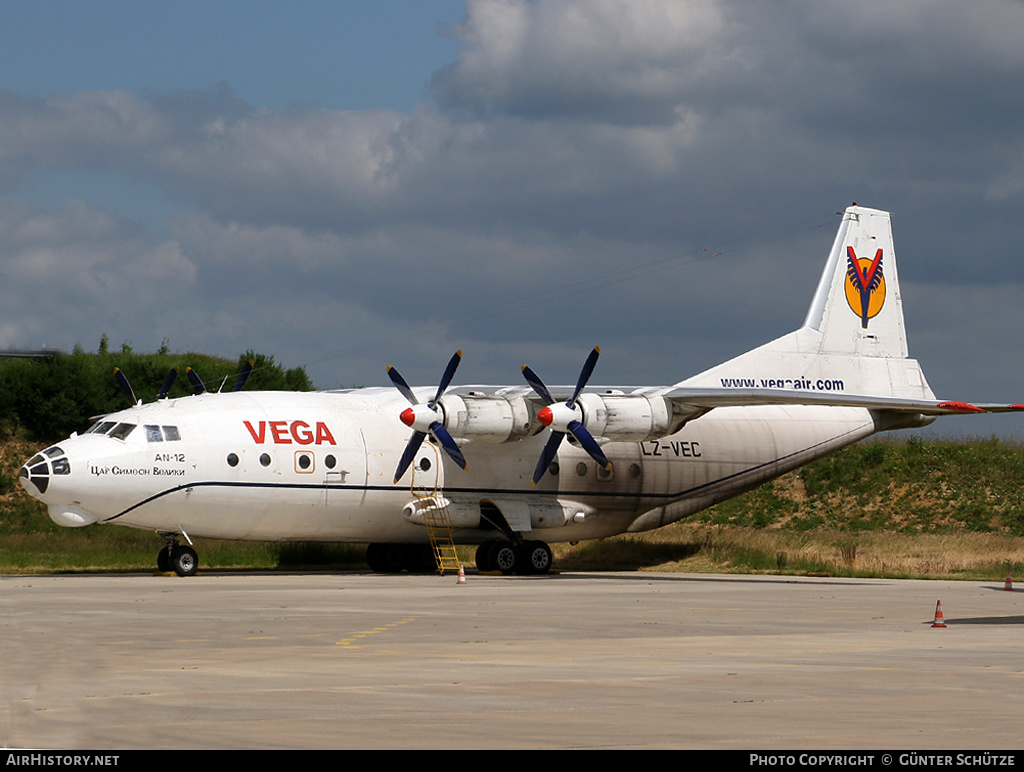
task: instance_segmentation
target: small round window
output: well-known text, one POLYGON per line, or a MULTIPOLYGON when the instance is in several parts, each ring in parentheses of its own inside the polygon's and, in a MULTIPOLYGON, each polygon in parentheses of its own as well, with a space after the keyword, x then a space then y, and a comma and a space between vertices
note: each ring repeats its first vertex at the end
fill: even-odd
POLYGON ((234 453, 229 453, 227 457, 227 462, 229 466, 234 467, 238 466, 239 462, 239 457, 234 453))
POLYGON ((262 453, 259 460, 262 466, 267 467, 271 464, 271 456, 267 453, 262 453))

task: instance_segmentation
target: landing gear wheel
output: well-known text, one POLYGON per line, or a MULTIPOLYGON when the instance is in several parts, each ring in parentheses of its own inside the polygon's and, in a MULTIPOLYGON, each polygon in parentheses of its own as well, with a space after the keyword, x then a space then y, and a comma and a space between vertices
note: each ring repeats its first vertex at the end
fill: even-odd
POLYGON ((494 542, 484 542, 478 546, 475 556, 475 562, 479 571, 484 572, 488 572, 496 570, 491 556, 492 550, 496 543, 494 542))
POLYGON ((514 573, 517 567, 520 562, 518 552, 514 545, 507 541, 497 542, 490 554, 490 559, 493 564, 495 569, 506 575, 514 573))
POLYGON ((546 574, 550 571, 553 561, 553 556, 550 548, 544 541, 528 541, 523 544, 521 549, 520 558, 523 573, 532 574, 546 574))
POLYGON ((406 552, 403 544, 387 543, 373 543, 368 546, 367 555, 367 561, 371 570, 377 573, 400 573, 405 566, 406 552))
POLYGON ((170 556, 171 550, 169 546, 166 546, 159 551, 157 559, 157 568, 160 573, 168 573, 172 571, 171 561, 170 556))
POLYGON ((432 546, 428 544, 424 545, 407 545, 405 560, 406 563, 405 568, 411 573, 423 573, 427 574, 437 572, 438 568, 437 559, 432 546))
POLYGON ((170 554, 170 566, 173 571, 182 577, 194 575, 197 571, 198 567, 198 560, 196 552, 191 548, 187 546, 176 546, 170 554))

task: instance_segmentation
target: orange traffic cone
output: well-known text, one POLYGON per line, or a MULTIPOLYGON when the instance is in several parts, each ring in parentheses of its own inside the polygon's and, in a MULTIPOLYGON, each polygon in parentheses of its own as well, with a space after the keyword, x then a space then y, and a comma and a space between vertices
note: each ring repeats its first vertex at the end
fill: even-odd
POLYGON ((457 585, 462 585, 466 584, 466 578, 464 570, 464 567, 460 565, 458 575, 457 585))
POLYGON ((1004 591, 1013 591, 1012 581, 1010 572, 1007 571, 1004 584, 1004 591))
POLYGON ((944 628, 946 627, 941 606, 941 601, 937 601, 937 603, 934 620, 932 627, 935 628, 944 628))

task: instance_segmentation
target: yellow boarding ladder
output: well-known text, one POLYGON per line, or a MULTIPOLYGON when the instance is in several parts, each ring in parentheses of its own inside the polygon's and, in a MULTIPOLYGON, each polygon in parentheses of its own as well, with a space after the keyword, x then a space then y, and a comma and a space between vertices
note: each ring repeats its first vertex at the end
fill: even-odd
POLYGON ((423 505, 421 510, 439 572, 443 575, 446 570, 458 571, 462 566, 457 554, 453 538, 453 528, 449 507, 449 501, 442 493, 438 485, 441 461, 437 448, 431 443, 423 443, 435 450, 435 463, 431 465, 435 471, 433 476, 414 467, 411 492, 423 505))

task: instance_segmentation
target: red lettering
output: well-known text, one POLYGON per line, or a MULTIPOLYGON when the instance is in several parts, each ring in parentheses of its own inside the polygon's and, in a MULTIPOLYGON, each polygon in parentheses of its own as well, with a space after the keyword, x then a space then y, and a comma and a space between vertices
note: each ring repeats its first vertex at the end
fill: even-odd
POLYGON ((303 421, 294 421, 291 426, 291 433, 297 444, 306 445, 314 443, 314 436, 307 423, 303 421))
POLYGON ((263 444, 265 440, 265 421, 259 421, 259 433, 255 430, 250 422, 246 420, 243 423, 250 433, 257 444, 263 444))
POLYGON ((275 444, 291 444, 291 439, 287 435, 287 421, 271 421, 269 424, 274 440, 275 444))
POLYGON ((316 442, 318 445, 324 442, 328 442, 333 445, 337 444, 330 431, 324 422, 318 420, 316 427, 316 442))
POLYGON ((259 421, 255 427, 246 419, 243 424, 249 432, 256 444, 264 444, 267 439, 267 428, 269 424, 272 441, 276 444, 289 444, 296 443, 302 445, 319 444, 337 444, 328 426, 322 421, 316 421, 315 434, 309 423, 301 420, 291 422, 285 421, 259 421))

